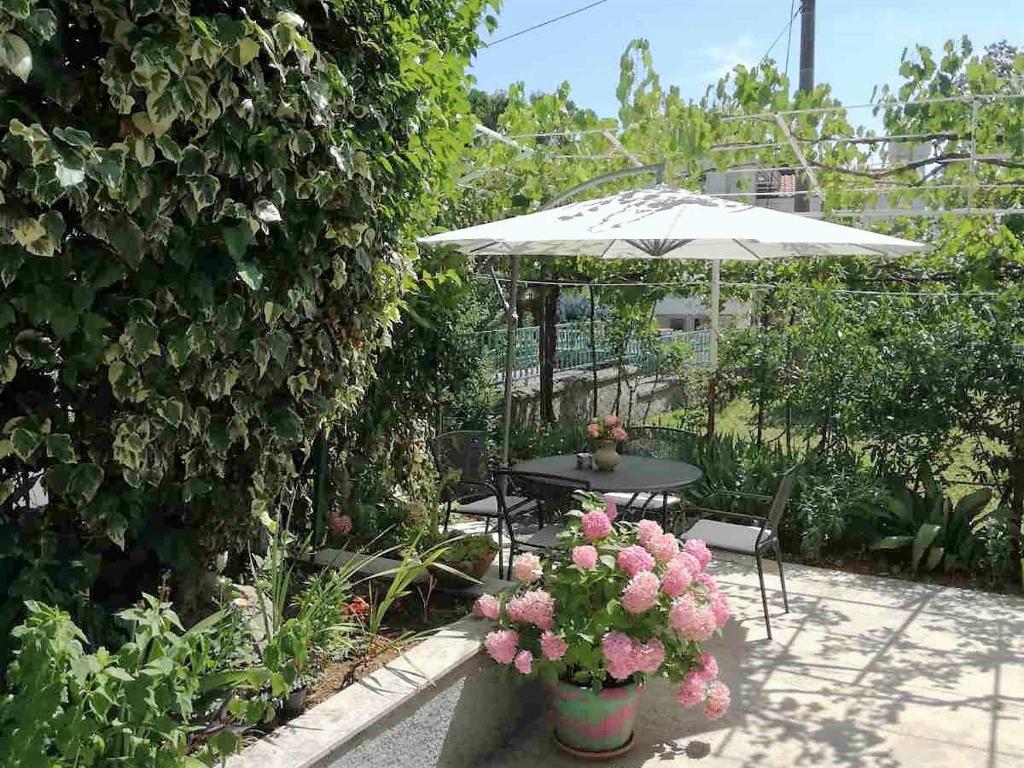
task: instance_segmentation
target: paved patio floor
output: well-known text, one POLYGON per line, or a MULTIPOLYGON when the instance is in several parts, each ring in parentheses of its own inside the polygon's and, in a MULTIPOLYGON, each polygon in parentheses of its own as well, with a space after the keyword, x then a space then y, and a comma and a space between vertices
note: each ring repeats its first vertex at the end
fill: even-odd
MULTIPOLYGON (((1024 599, 917 584, 790 565, 786 569, 791 611, 784 616, 777 578, 770 581, 774 641, 766 639, 755 572, 750 561, 717 559, 711 567, 731 599, 737 617, 711 645, 734 697, 730 715, 714 724, 675 703, 672 688, 658 680, 644 692, 633 752, 606 764, 613 766, 696 766, 708 768, 743 766, 829 768, 1024 768, 1024 599)), ((542 718, 485 768, 540 768, 580 765, 554 747, 547 722, 542 718)))

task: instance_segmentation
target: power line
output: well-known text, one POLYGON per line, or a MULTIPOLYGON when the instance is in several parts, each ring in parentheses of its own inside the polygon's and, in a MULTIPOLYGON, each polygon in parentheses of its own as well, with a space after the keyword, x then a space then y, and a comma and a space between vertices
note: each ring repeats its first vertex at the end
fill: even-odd
MULTIPOLYGON (((801 7, 791 14, 789 20, 780 32, 761 58, 761 62, 765 60, 787 31, 791 34, 793 22, 798 14, 802 11, 803 6, 801 2, 801 7)), ((791 10, 795 3, 791 2, 791 10)), ((788 51, 787 53, 787 60, 788 58, 788 51)))
POLYGON ((608 2, 608 0, 595 0, 595 1, 576 9, 561 15, 544 21, 497 39, 483 44, 485 48, 489 48, 501 43, 515 38, 565 19, 583 12, 590 9, 608 2))
POLYGON ((788 73, 790 61, 791 46, 793 22, 796 16, 794 9, 795 7, 795 0, 791 0, 790 11, 790 21, 788 25, 786 57, 785 64, 785 74, 788 80, 788 73))

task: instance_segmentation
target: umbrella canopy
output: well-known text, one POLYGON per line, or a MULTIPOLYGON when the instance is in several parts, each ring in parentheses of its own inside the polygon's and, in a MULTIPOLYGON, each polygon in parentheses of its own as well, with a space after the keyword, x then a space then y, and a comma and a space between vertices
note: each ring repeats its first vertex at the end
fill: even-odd
POLYGON ((664 186, 625 191, 607 197, 570 204, 529 214, 421 238, 421 245, 450 245, 467 254, 522 256, 589 256, 607 259, 650 259, 751 260, 819 256, 894 256, 924 249, 923 245, 916 242, 664 186))
MULTIPOLYGON (((723 260, 747 261, 799 257, 838 256, 895 256, 925 249, 924 244, 660 185, 650 188, 620 192, 612 196, 545 209, 534 213, 421 238, 418 242, 427 246, 451 246, 466 254, 510 256, 510 289, 506 309, 508 329, 505 378, 503 460, 507 465, 510 455, 512 376, 519 257, 589 256, 604 259, 704 259, 712 262, 710 360, 713 370, 717 365, 720 286, 720 265, 723 260)), ((713 429, 714 396, 710 397, 709 430, 713 429)))

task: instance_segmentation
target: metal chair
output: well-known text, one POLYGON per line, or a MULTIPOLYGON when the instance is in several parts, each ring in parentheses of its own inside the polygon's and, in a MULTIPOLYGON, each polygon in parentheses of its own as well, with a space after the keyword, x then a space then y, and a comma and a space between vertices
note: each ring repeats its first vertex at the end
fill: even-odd
MULTIPOLYGON (((629 440, 620 445, 620 452, 626 455, 642 456, 656 458, 679 459, 689 454, 693 441, 700 439, 696 433, 676 428, 640 425, 625 428, 629 435, 629 440)), ((613 492, 605 495, 627 511, 630 517, 643 517, 650 513, 655 513, 660 517, 663 525, 667 525, 669 510, 679 507, 682 501, 680 497, 667 491, 630 493, 626 492, 613 492)))
POLYGON ((779 487, 774 497, 733 492, 720 492, 711 496, 722 495, 764 503, 771 502, 766 516, 704 507, 691 507, 686 510, 697 512, 701 516, 688 531, 681 535, 682 539, 702 539, 710 548, 754 556, 757 568, 767 633, 770 640, 772 635, 763 570, 762 553, 770 548, 777 563, 783 596, 785 612, 789 611, 778 532, 778 528, 790 500, 796 477, 796 468, 792 467, 783 474, 779 487), (740 522, 730 522, 711 519, 707 516, 722 517, 740 522))
POLYGON ((459 430, 441 434, 429 443, 438 472, 442 479, 441 500, 446 507, 443 525, 443 529, 447 531, 453 509, 464 515, 485 519, 485 531, 489 531, 490 521, 500 519, 501 515, 497 498, 492 489, 489 463, 486 450, 486 433, 478 431, 459 430))
POLYGON ((494 484, 500 504, 504 510, 503 520, 508 527, 510 546, 510 553, 507 578, 511 578, 512 559, 524 548, 542 550, 550 549, 557 544, 557 538, 562 529, 561 525, 545 525, 545 517, 563 511, 569 507, 574 493, 579 490, 589 491, 589 484, 555 475, 517 471, 513 468, 501 468, 494 472, 494 484), (521 537, 516 534, 513 522, 525 512, 535 512, 539 529, 535 532, 521 537), (533 506, 527 504, 508 502, 525 497, 533 506), (510 491, 516 495, 508 495, 510 491))

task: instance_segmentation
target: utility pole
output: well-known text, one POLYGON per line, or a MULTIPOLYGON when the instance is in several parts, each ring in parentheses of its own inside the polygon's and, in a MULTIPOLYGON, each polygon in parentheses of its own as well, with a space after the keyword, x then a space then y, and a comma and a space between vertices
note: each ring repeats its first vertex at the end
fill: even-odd
MULTIPOLYGON (((815 0, 803 0, 801 8, 801 26, 799 76, 799 90, 808 93, 813 90, 815 83, 814 72, 815 50, 815 0)), ((805 175, 801 174, 798 181, 796 197, 794 201, 794 212, 808 212, 810 208, 810 199, 808 193, 808 184, 805 175)))

